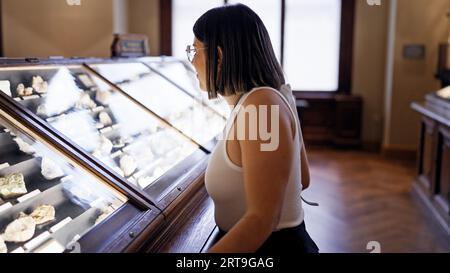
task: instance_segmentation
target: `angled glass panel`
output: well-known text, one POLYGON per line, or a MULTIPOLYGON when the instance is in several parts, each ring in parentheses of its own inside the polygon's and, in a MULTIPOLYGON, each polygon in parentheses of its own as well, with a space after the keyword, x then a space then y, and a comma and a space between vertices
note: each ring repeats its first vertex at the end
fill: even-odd
POLYGON ((196 73, 191 65, 191 64, 174 59, 161 61, 153 61, 152 58, 144 58, 142 61, 166 77, 170 81, 177 85, 203 104, 210 106, 217 114, 221 115, 225 118, 229 116, 230 112, 230 108, 224 99, 220 96, 215 99, 208 99, 208 95, 207 92, 200 90, 198 80, 196 77, 196 73))
POLYGON ((148 187, 170 169, 191 154, 198 150, 198 145, 188 139, 163 122, 103 81, 82 66, 76 65, 69 66, 44 66, 13 68, 0 68, 0 79, 10 84, 9 94, 18 102, 46 121, 64 136, 98 159, 139 188, 144 189, 148 187))
POLYGON ((64 252, 95 226, 102 222, 127 201, 127 198, 99 179, 57 150, 38 135, 24 127, 0 109, 0 253, 49 252, 64 252))
MULTIPOLYGON (((165 78, 142 63, 116 63, 114 64, 94 64, 90 66, 107 79, 118 86, 128 94, 174 126, 196 142, 203 145, 211 141, 221 132, 225 124, 225 118, 219 114, 207 105, 203 104, 194 98, 189 94, 184 92, 170 81, 165 78)), ((172 79, 176 82, 179 79, 172 79)))

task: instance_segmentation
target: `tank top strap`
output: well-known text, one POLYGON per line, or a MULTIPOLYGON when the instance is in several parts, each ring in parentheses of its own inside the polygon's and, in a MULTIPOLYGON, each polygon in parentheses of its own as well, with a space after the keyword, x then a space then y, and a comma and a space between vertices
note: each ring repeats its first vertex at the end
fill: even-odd
POLYGON ((242 94, 236 103, 231 112, 228 119, 225 128, 224 126, 223 139, 227 139, 229 132, 230 131, 235 119, 237 114, 238 114, 242 104, 249 95, 255 91, 256 91, 263 88, 268 88, 266 87, 256 87, 254 88, 248 92, 242 94))
POLYGON ((227 137, 229 132, 240 109, 243 103, 248 96, 254 92, 261 89, 268 88, 274 90, 283 100, 288 106, 296 124, 296 132, 301 144, 302 138, 300 122, 296 109, 296 101, 292 91, 291 85, 287 84, 281 85, 279 90, 271 87, 267 86, 256 87, 245 93, 241 95, 233 109, 231 113, 227 123, 224 129, 225 129, 224 134, 225 138, 227 137))

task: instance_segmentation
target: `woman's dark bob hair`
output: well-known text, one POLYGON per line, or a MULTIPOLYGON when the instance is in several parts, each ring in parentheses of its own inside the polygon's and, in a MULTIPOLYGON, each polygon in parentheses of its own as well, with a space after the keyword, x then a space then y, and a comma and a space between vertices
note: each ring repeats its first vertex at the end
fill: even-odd
POLYGON ((206 87, 210 98, 217 98, 217 93, 226 96, 249 91, 255 87, 268 86, 277 89, 285 82, 282 68, 276 58, 267 30, 259 16, 247 6, 242 4, 235 4, 214 8, 208 11, 197 20, 193 28, 194 36, 206 46, 206 87), (219 46, 222 51, 222 60, 219 64, 219 46))

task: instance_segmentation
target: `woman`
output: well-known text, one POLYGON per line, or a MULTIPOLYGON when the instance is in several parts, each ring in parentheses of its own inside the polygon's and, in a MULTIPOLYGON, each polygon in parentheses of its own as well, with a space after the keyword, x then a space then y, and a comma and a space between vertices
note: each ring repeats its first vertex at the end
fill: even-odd
POLYGON ((309 252, 319 252, 317 247, 306 231, 301 200, 301 191, 309 186, 309 173, 306 155, 291 90, 285 83, 282 69, 275 56, 267 30, 258 15, 245 5, 235 4, 211 9, 199 18, 193 28, 195 36, 194 44, 187 48, 189 58, 196 70, 201 89, 207 91, 210 99, 216 98, 219 93, 230 105, 232 112, 226 126, 223 139, 219 140, 210 158, 205 177, 206 188, 215 205, 215 219, 220 231, 220 239, 208 252, 240 252, 279 253, 284 251, 309 252), (276 132, 269 141, 265 133, 269 128, 276 132))

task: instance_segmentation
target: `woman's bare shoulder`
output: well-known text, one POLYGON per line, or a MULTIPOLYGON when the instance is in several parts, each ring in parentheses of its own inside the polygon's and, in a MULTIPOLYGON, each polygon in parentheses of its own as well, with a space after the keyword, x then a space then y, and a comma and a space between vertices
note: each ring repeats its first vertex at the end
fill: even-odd
POLYGON ((285 118, 291 122, 295 122, 293 118, 287 102, 282 99, 283 95, 276 90, 271 88, 261 88, 256 90, 249 94, 242 104, 244 107, 252 105, 256 106, 258 112, 258 106, 271 106, 275 105, 279 106, 279 110, 280 118, 285 118))
POLYGON ((274 89, 265 87, 263 87, 251 92, 243 102, 242 105, 246 106, 253 105, 272 105, 287 106, 281 97, 283 95, 279 93, 274 89))

